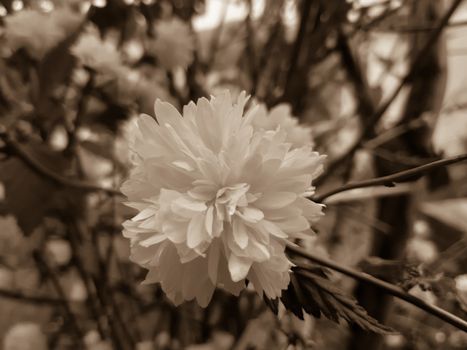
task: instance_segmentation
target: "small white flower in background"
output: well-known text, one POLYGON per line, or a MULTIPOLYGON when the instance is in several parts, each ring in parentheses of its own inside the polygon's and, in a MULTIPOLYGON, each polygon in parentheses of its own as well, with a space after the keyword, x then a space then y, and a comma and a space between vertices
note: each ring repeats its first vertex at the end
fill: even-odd
POLYGON ((395 348, 400 349, 406 342, 406 341, 405 337, 401 334, 390 334, 384 336, 384 342, 388 348, 395 348))
POLYGON ((71 301, 78 302, 82 302, 86 300, 87 296, 87 291, 85 286, 83 282, 79 279, 76 279, 72 281, 69 287, 69 294, 68 296, 71 301))
POLYGON ((10 48, 13 52, 23 47, 33 58, 39 59, 43 57, 45 53, 63 38, 64 34, 60 32, 53 21, 51 21, 49 15, 35 10, 26 9, 15 13, 4 18, 5 24, 5 37, 10 48))
POLYGON ((86 334, 83 339, 85 345, 87 350, 112 350, 112 346, 109 342, 105 341, 102 340, 99 334, 96 330, 91 330, 86 333, 86 334))
POLYGON ((418 238, 416 235, 414 238, 410 239, 407 245, 406 252, 408 259, 427 264, 434 262, 438 257, 438 249, 435 243, 428 239, 422 238, 418 238))
POLYGON ((97 343, 101 341, 101 338, 97 330, 93 329, 91 330, 90 330, 84 335, 83 340, 85 345, 88 346, 97 343))
POLYGON ((187 24, 181 20, 176 18, 170 18, 172 19, 158 21, 155 26, 155 38, 148 41, 146 46, 149 53, 154 54, 163 68, 171 70, 177 67, 185 68, 193 61, 194 43, 194 39, 187 24))
POLYGON ((416 285, 409 290, 409 293, 421 299, 427 303, 435 305, 437 302, 437 298, 435 294, 431 291, 429 290, 424 290, 418 285, 416 285))
POLYGON ((235 341, 233 335, 227 332, 219 331, 215 331, 212 335, 207 343, 199 344, 194 344, 189 346, 184 349, 186 350, 226 350, 231 349, 235 341))
POLYGON ((5 335, 3 339, 3 350, 48 350, 47 339, 39 325, 34 323, 24 323, 19 323, 10 328, 5 335))
POLYGON ((28 242, 24 236, 19 226, 15 217, 11 215, 6 216, 0 216, 0 255, 5 263, 9 266, 15 267, 23 261, 29 251, 28 242))
POLYGON ((82 65, 92 69, 100 73, 115 75, 119 74, 124 69, 120 54, 114 42, 110 40, 105 40, 101 39, 98 29, 94 26, 91 25, 86 28, 85 32, 81 35, 71 49, 71 53, 79 60, 82 65))
POLYGON ((248 99, 243 92, 234 103, 228 92, 207 100, 203 98, 184 107, 182 117, 172 105, 159 101, 154 105, 157 120, 145 114, 139 118, 132 145, 134 167, 129 178, 122 186, 122 191, 128 198, 128 205, 138 210, 139 214, 124 223, 124 236, 131 239, 131 259, 149 270, 144 283, 160 283, 165 293, 176 305, 195 298, 202 307, 208 304, 216 287, 220 287, 235 295, 245 288, 246 279, 253 285, 258 294, 276 299, 288 285, 291 264, 285 253, 286 238, 307 238, 311 235, 310 222, 322 216, 322 206, 305 198, 314 192, 311 182, 322 172, 324 157, 313 151, 310 144, 295 149, 287 140, 287 133, 279 127, 272 130, 255 128, 256 109, 252 109, 243 116, 244 107, 248 99))
POLYGON ((5 27, 4 36, 11 51, 13 52, 23 47, 30 56, 36 59, 41 59, 45 54, 62 40, 74 29, 75 29, 81 20, 81 16, 66 8, 46 13, 30 9, 26 9, 4 17, 5 27))
POLYGON ((455 278, 455 285, 456 287, 457 297, 460 303, 463 310, 467 312, 467 274, 462 274, 464 275, 460 275, 455 278))
POLYGON ((55 265, 61 266, 65 265, 70 261, 72 253, 70 244, 67 240, 61 239, 51 239, 46 242, 45 249, 48 256, 52 261, 55 265))
POLYGON ((256 110, 256 115, 252 123, 256 128, 264 130, 276 130, 279 126, 281 130, 286 131, 286 142, 290 142, 294 148, 298 148, 304 146, 312 144, 311 128, 303 125, 299 125, 298 119, 291 114, 291 109, 290 105, 284 104, 277 105, 268 112, 265 105, 261 104, 256 110))
POLYGON ((10 290, 14 289, 14 281, 15 283, 14 276, 14 271, 9 268, 4 267, 0 266, 0 288, 4 290, 10 290))
POLYGON ((153 341, 141 341, 143 342, 138 342, 136 345, 136 350, 152 350, 156 349, 155 344, 153 341))

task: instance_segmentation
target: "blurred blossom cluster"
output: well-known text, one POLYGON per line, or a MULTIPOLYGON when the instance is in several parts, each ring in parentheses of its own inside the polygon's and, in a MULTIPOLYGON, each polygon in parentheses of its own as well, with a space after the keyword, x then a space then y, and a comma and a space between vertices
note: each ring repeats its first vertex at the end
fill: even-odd
POLYGON ((3 34, 7 44, 12 53, 19 49, 23 49, 27 51, 30 56, 39 60, 50 50, 74 30, 76 30, 82 19, 81 15, 67 8, 61 8, 49 13, 42 12, 34 9, 26 9, 5 17, 5 28, 3 34))
POLYGON ((111 75, 118 75, 123 68, 123 63, 121 59, 120 53, 117 48, 115 43, 110 40, 103 40, 100 36, 100 32, 96 27, 91 25, 85 29, 71 48, 71 52, 79 61, 84 67, 88 68, 100 73, 111 75))
POLYGON ((155 26, 155 39, 149 39, 146 44, 148 51, 156 56, 162 66, 167 69, 171 70, 177 67, 186 68, 193 61, 194 39, 186 23, 175 18, 158 22, 155 26))

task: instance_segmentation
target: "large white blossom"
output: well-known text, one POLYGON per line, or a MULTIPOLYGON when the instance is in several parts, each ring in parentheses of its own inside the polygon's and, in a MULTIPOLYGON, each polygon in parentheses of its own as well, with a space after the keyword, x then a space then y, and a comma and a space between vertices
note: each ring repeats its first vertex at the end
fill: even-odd
POLYGON ((313 193, 312 181, 321 171, 324 157, 313 151, 310 145, 295 147, 287 141, 287 135, 280 125, 272 130, 255 127, 255 119, 258 115, 258 108, 253 108, 243 116, 247 98, 243 92, 234 103, 227 91, 209 100, 202 98, 183 107, 183 116, 171 105, 158 100, 155 104, 156 119, 146 115, 139 117, 132 146, 134 166, 129 178, 122 186, 122 191, 129 199, 128 205, 138 210, 139 214, 124 223, 124 236, 131 240, 131 259, 149 270, 145 283, 160 283, 167 296, 176 304, 195 298, 202 307, 208 304, 216 287, 220 287, 237 296, 248 280, 259 294, 275 299, 288 286, 291 263, 285 255, 285 239, 310 236, 310 222, 322 216, 322 206, 305 198, 313 193))

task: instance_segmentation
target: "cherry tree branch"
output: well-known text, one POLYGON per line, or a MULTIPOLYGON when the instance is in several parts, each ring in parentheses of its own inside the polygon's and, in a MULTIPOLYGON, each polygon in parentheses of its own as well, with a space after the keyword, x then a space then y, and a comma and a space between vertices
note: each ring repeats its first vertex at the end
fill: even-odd
POLYGON ((434 305, 429 304, 417 297, 406 292, 401 288, 367 274, 339 264, 333 261, 312 254, 294 244, 287 242, 287 251, 293 255, 302 257, 313 262, 339 272, 362 282, 370 284, 385 291, 386 293, 413 305, 438 318, 452 325, 461 330, 467 332, 467 321, 449 312, 434 305))
POLYGON ((467 154, 463 154, 457 156, 428 163, 427 164, 389 175, 366 180, 356 182, 352 182, 319 195, 312 198, 313 201, 320 202, 329 197, 335 194, 346 191, 358 188, 362 188, 382 185, 392 187, 397 183, 410 181, 412 177, 419 175, 425 175, 434 169, 465 161, 467 160, 467 154))
POLYGON ((6 151, 7 151, 21 159, 29 167, 38 174, 59 185, 77 189, 86 192, 102 192, 112 196, 122 196, 121 192, 112 188, 106 188, 86 182, 72 179, 63 176, 49 169, 28 154, 20 144, 12 139, 7 133, 0 132, 0 139, 2 139, 5 144, 6 151))

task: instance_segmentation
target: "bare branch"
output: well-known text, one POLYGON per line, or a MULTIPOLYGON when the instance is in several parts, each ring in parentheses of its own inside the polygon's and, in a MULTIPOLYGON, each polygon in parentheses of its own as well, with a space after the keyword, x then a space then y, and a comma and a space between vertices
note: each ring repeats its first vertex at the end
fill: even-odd
POLYGON ((63 300, 58 298, 54 298, 38 295, 30 295, 17 291, 12 291, 8 290, 0 289, 0 297, 17 300, 22 302, 36 304, 43 304, 58 305, 64 302, 63 300))
POLYGON ((363 130, 360 136, 348 150, 331 162, 329 164, 325 173, 318 179, 317 184, 321 183, 341 165, 347 158, 352 156, 360 147, 365 140, 372 132, 375 126, 395 100, 405 85, 410 82, 413 76, 417 73, 425 58, 430 51, 432 47, 437 41, 445 27, 447 26, 450 19, 463 0, 455 0, 440 21, 439 25, 430 33, 430 35, 425 44, 416 56, 406 76, 401 81, 398 86, 388 98, 380 106, 371 117, 366 120, 363 130))
POLYGON ((115 189, 101 187, 97 185, 64 177, 49 169, 28 154, 19 143, 15 141, 6 133, 0 133, 0 138, 4 141, 6 149, 19 158, 34 171, 40 175, 57 184, 63 186, 77 189, 86 192, 102 192, 112 196, 122 196, 121 192, 115 189))
POLYGON ((467 154, 465 154, 432 162, 413 168, 393 174, 375 178, 346 184, 338 188, 333 189, 321 195, 315 196, 312 200, 317 202, 321 202, 325 199, 335 194, 353 189, 369 187, 382 185, 392 187, 397 183, 410 181, 414 176, 421 175, 425 175, 434 169, 465 161, 467 160, 467 154))
POLYGON ((376 278, 370 275, 353 269, 339 264, 335 262, 312 254, 294 244, 287 242, 287 251, 293 255, 300 256, 320 265, 324 266, 360 281, 374 286, 397 298, 401 299, 450 324, 461 330, 467 332, 467 322, 459 317, 448 312, 434 305, 429 304, 422 300, 404 291, 403 289, 392 284, 376 278))

